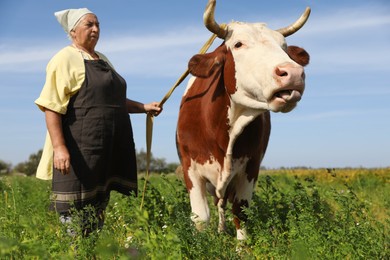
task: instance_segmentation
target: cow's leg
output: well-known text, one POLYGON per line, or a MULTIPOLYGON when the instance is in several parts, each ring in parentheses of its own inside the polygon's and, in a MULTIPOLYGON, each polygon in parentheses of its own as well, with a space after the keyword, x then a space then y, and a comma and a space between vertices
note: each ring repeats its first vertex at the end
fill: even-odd
POLYGON ((232 210, 234 215, 234 219, 233 220, 236 227, 237 239, 240 240, 245 240, 247 237, 247 233, 245 228, 243 226, 242 228, 241 222, 246 220, 246 218, 242 215, 244 215, 242 212, 242 207, 248 205, 248 203, 246 203, 242 201, 243 202, 237 203, 233 203, 233 207, 232 210))
POLYGON ((243 211, 243 208, 248 207, 251 200, 254 187, 254 181, 253 179, 250 183, 246 178, 242 178, 236 187, 236 195, 233 201, 232 210, 232 212, 234 216, 234 223, 236 227, 237 237, 238 240, 244 240, 248 237, 247 236, 245 228, 241 225, 241 222, 246 221, 247 218, 243 211))
POLYGON ((210 215, 208 203, 206 195, 206 184, 204 180, 199 177, 189 174, 192 185, 191 189, 187 190, 189 191, 190 202, 192 211, 191 215, 191 219, 194 223, 197 229, 200 231, 204 230, 208 224, 210 219, 210 215))
POLYGON ((217 204, 218 208, 219 219, 218 232, 225 232, 226 230, 225 210, 227 201, 224 199, 219 199, 217 204))
POLYGON ((216 196, 220 198, 222 198, 225 196, 225 192, 227 187, 231 180, 234 176, 232 173, 232 156, 231 154, 227 154, 225 159, 224 160, 224 164, 223 169, 218 181, 216 189, 216 196))

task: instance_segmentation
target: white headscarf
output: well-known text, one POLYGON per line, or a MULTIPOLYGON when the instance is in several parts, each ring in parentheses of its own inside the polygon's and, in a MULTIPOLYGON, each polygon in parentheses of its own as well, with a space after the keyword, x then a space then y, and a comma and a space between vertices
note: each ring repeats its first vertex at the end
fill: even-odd
POLYGON ((68 9, 56 12, 54 14, 61 25, 67 34, 69 35, 71 30, 75 28, 74 27, 80 19, 80 18, 89 13, 93 14, 93 12, 92 12, 86 8, 81 8, 79 9, 68 9))

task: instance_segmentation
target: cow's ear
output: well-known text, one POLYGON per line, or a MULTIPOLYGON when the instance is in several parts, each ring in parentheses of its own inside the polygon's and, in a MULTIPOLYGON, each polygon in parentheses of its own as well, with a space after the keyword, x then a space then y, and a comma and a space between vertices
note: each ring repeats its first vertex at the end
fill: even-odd
POLYGON ((221 46, 211 53, 194 55, 190 60, 188 64, 188 68, 190 73, 195 76, 198 77, 206 78, 213 74, 214 73, 216 69, 221 68, 225 60, 226 48, 222 46, 221 46))
POLYGON ((287 54, 288 54, 290 58, 302 66, 305 66, 309 64, 310 58, 309 54, 302 48, 295 46, 288 46, 287 50, 287 54))

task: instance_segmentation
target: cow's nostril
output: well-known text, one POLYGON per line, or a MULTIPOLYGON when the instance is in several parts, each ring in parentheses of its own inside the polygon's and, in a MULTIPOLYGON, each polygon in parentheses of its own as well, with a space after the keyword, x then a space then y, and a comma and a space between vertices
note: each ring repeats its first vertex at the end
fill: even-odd
POLYGON ((288 76, 288 74, 287 70, 284 69, 279 67, 276 67, 275 72, 276 75, 280 77, 284 77, 288 76))

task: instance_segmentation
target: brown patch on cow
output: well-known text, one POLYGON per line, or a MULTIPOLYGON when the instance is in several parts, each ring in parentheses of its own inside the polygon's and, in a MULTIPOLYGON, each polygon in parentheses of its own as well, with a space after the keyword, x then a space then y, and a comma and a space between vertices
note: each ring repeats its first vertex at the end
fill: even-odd
MULTIPOLYGON (((187 174, 183 174, 184 179, 184 183, 186 187, 188 192, 192 189, 193 185, 193 184, 189 177, 187 172, 186 172, 187 174)), ((188 171, 188 168, 187 169, 188 171)))
POLYGON ((236 79, 235 74, 236 76, 235 64, 233 56, 231 50, 228 50, 226 54, 225 64, 224 69, 224 77, 225 87, 228 94, 231 95, 235 93, 237 89, 236 86, 236 79))
POLYGON ((176 168, 175 173, 178 179, 184 183, 186 188, 187 188, 188 193, 192 188, 193 186, 193 184, 188 175, 189 174, 184 174, 182 165, 180 165, 176 168))
MULTIPOLYGON (((203 164, 209 160, 211 154, 222 165, 227 148, 228 140, 227 110, 230 102, 223 85, 220 80, 213 77, 205 79, 198 78, 194 81, 194 85, 189 89, 182 101, 178 123, 178 147, 182 160, 183 172, 187 171, 192 159, 198 163, 203 164)), ((215 73, 220 76, 221 73, 215 73)))
POLYGON ((310 58, 309 54, 303 48, 296 46, 288 46, 287 50, 287 54, 288 54, 290 58, 302 66, 305 66, 309 64, 310 58))

